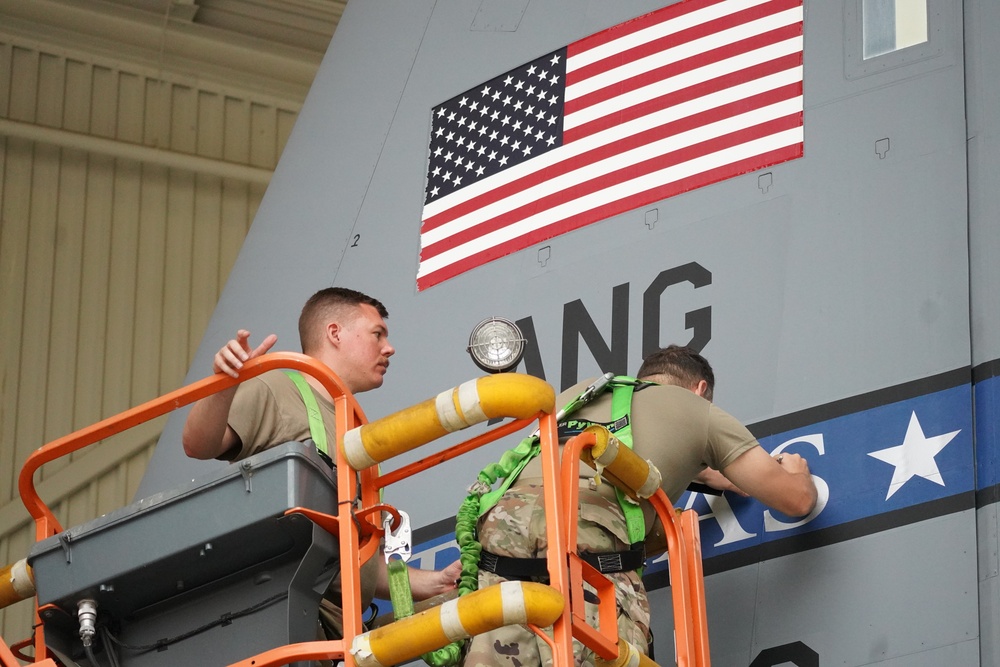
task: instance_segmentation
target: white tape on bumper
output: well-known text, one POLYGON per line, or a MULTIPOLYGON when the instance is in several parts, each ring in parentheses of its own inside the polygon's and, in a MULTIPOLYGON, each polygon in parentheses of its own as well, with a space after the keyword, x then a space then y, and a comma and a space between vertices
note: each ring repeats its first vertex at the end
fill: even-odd
POLYGON ((361 434, 361 427, 357 427, 345 433, 343 443, 345 456, 355 470, 359 470, 366 468, 379 462, 369 455, 363 444, 361 434))
POLYGON ((455 641, 468 637, 469 633, 461 623, 458 605, 460 599, 455 599, 444 603, 440 608, 440 619, 443 631, 450 641, 455 641))
POLYGON ((384 667, 375 657, 371 649, 370 637, 370 633, 365 633, 354 638, 350 652, 355 658, 356 663, 364 667, 384 667))
POLYGON ((438 394, 434 401, 439 421, 448 432, 454 432, 485 420, 486 416, 481 407, 477 379, 463 383, 456 388, 438 394), (458 400, 458 407, 456 407, 456 396, 458 400))
POLYGON ((438 418, 443 428, 449 432, 454 432, 464 428, 468 425, 463 419, 461 414, 457 410, 453 397, 455 389, 450 389, 437 395, 435 399, 435 405, 438 418))
POLYGON ((637 495, 641 498, 649 498, 660 488, 662 477, 659 471, 653 463, 647 459, 647 463, 649 466, 649 473, 647 478, 642 487, 636 490, 637 495))
POLYGON ((486 420, 486 416, 481 406, 480 397, 478 391, 478 380, 472 380, 464 383, 458 387, 459 401, 464 417, 468 424, 475 424, 486 420))
POLYGON ((21 559, 11 566, 11 584, 14 591, 23 598, 31 597, 35 594, 36 590, 27 566, 26 559, 21 559))
POLYGON ((527 614, 523 589, 520 582, 501 582, 501 596, 503 607, 503 618, 506 624, 522 624, 527 623, 527 614))

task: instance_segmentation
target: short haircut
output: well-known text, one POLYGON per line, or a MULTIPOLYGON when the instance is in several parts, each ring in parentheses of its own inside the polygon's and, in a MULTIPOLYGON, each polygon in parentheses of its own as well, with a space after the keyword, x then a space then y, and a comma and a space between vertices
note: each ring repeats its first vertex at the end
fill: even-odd
POLYGON ((714 392, 715 379, 713 369, 706 359, 691 347, 675 345, 670 345, 647 356, 639 369, 637 377, 641 379, 656 375, 664 375, 669 376, 676 380, 678 385, 689 387, 695 385, 702 380, 707 382, 707 390, 705 398, 711 400, 714 392))
POLYGON ((323 335, 322 330, 327 322, 347 316, 346 308, 354 308, 361 305, 369 305, 375 308, 382 318, 388 318, 388 311, 382 303, 374 298, 355 290, 339 287, 330 287, 318 291, 310 297, 303 307, 298 324, 301 348, 305 354, 319 347, 323 335))

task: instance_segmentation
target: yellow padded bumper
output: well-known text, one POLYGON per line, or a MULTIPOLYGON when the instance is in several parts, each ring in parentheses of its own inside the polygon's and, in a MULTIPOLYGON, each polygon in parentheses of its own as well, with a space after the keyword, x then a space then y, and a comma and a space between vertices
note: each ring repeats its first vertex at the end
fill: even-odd
POLYGON ((596 470, 603 477, 634 499, 648 498, 654 494, 660 486, 662 478, 657 468, 648 461, 643 459, 625 446, 605 428, 599 425, 588 426, 585 432, 595 432, 597 442, 593 447, 582 451, 581 459, 596 470))
POLYGON ((0 569, 0 609, 33 596, 36 592, 31 567, 27 564, 26 559, 22 559, 11 565, 0 569))
POLYGON ((500 583, 447 602, 440 606, 400 620, 356 637, 353 642, 351 652, 360 667, 380 667, 402 663, 454 641, 492 630, 506 625, 530 623, 541 627, 552 625, 561 615, 565 601, 560 593, 547 585, 531 582, 510 581, 500 583))
POLYGON ((599 667, 657 667, 657 664, 647 656, 639 651, 634 645, 619 637, 618 648, 618 657, 612 660, 605 660, 595 654, 595 664, 599 667))
POLYGON ((532 376, 511 373, 481 377, 441 393, 433 398, 347 432, 341 444, 343 453, 354 469, 362 469, 387 460, 450 433, 493 418, 508 417, 527 419, 542 413, 550 413, 554 410, 555 392, 548 383, 532 376))

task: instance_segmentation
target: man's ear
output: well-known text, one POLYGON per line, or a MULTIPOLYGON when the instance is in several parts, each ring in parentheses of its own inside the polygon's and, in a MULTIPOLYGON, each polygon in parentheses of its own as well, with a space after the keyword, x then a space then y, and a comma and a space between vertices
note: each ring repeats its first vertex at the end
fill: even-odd
POLYGON ((339 345, 342 328, 337 322, 331 321, 326 324, 326 336, 329 342, 334 345, 339 345))
POLYGON ((692 391, 699 396, 704 398, 708 390, 708 384, 706 380, 700 380, 697 384, 693 386, 692 391))

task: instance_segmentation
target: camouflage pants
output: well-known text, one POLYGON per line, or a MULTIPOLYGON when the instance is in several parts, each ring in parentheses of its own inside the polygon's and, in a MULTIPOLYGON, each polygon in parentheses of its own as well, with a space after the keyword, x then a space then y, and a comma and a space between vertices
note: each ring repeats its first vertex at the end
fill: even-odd
MULTIPOLYGON (((546 542, 543 501, 540 486, 524 483, 511 488, 480 521, 479 536, 484 549, 498 555, 519 558, 545 556, 546 542)), ((467 644, 464 667, 488 666, 527 667, 552 664, 551 652, 547 644, 524 626, 514 625, 473 637, 467 644)), ((579 551, 604 552, 625 550, 629 546, 620 538, 627 535, 624 518, 616 501, 610 500, 591 490, 580 487, 579 551)), ((646 653, 650 616, 650 610, 645 588, 637 572, 629 571, 606 575, 614 583, 618 615, 618 634, 646 653)), ((574 661, 576 666, 591 666, 595 664, 594 653, 574 640, 574 661)), ((481 589, 504 580, 494 573, 480 572, 479 585, 481 589)), ((589 624, 597 628, 598 618, 597 604, 587 603, 586 614, 589 624)), ((589 585, 586 589, 597 599, 589 585)))

